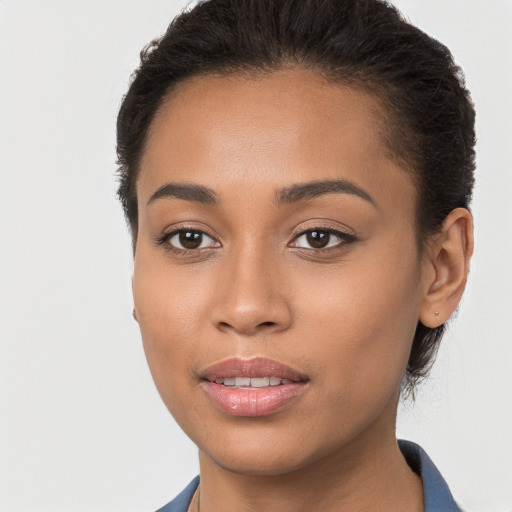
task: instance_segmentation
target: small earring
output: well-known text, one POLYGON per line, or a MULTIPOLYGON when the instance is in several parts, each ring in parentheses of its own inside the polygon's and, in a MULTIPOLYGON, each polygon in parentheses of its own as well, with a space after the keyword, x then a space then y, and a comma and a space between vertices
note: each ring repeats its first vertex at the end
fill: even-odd
POLYGON ((136 322, 137 320, 136 312, 135 307, 132 312, 132 315, 135 320, 136 322))
POLYGON ((439 312, 437 311, 434 312, 436 320, 440 319, 439 318, 439 312))

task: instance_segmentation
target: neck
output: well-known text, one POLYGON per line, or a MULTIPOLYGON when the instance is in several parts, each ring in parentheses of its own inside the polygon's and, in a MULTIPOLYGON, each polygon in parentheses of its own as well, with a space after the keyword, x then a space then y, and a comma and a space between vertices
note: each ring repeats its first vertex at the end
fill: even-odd
POLYGON ((409 467, 398 447, 393 427, 391 435, 376 437, 370 429, 341 450, 308 464, 290 473, 269 476, 240 474, 221 467, 205 453, 200 450, 200 471, 201 477, 200 512, 218 512, 228 510, 243 512, 278 510, 282 512, 304 512, 313 510, 338 512, 342 510, 363 510, 367 512, 399 511, 424 512, 421 480, 409 467))

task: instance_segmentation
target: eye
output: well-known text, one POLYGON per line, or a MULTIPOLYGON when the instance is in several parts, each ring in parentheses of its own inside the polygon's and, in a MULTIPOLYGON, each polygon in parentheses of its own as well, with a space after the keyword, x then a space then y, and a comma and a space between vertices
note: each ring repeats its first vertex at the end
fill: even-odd
POLYGON ((165 243, 170 246, 170 248, 178 250, 192 250, 201 249, 209 247, 219 247, 220 245, 217 241, 202 231, 187 229, 182 229, 173 232, 165 236, 161 241, 162 244, 165 243))
POLYGON ((335 247, 347 242, 353 241, 354 237, 345 233, 332 230, 322 229, 313 229, 302 233, 297 236, 290 245, 294 247, 317 250, 335 247))

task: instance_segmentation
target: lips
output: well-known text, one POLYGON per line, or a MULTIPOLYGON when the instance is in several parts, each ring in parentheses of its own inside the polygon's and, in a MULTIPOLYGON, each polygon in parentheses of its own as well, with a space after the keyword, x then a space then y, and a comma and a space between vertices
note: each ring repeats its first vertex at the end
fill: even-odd
POLYGON ((282 379, 278 377, 274 376, 268 377, 251 377, 239 376, 241 377, 229 378, 223 378, 215 379, 216 384, 223 384, 224 386, 240 388, 245 387, 259 388, 271 386, 275 386, 287 384, 294 382, 287 379, 282 379))
POLYGON ((230 415, 255 417, 273 414, 297 399, 306 390, 309 379, 304 375, 291 368, 276 361, 259 357, 251 359, 244 359, 236 358, 222 361, 207 368, 201 375, 201 385, 209 397, 220 410, 230 415))

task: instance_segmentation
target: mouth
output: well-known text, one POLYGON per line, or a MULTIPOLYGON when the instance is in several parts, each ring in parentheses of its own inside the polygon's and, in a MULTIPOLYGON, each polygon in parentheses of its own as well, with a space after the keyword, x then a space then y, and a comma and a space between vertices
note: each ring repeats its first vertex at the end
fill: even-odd
POLYGON ((251 388, 258 388, 279 386, 292 383, 293 381, 287 379, 283 379, 275 376, 267 377, 252 377, 240 376, 242 377, 228 378, 221 378, 215 379, 215 383, 225 386, 238 389, 251 388))
POLYGON ((251 359, 243 359, 237 358, 226 360, 211 366, 201 373, 201 384, 207 395, 220 410, 230 415, 251 417, 264 416, 275 413, 295 401, 305 392, 309 381, 308 377, 285 365, 270 359, 258 357, 251 359))

